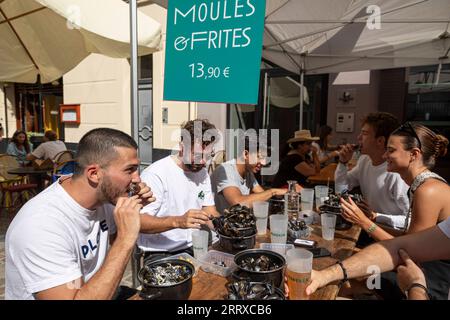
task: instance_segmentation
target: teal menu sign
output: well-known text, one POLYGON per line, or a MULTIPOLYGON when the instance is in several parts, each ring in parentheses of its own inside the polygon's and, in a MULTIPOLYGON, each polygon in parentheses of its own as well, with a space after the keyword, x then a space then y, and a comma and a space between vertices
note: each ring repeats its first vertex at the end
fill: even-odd
POLYGON ((249 104, 257 104, 259 83, 266 0, 168 0, 166 50, 164 79, 164 100, 232 103, 249 104))

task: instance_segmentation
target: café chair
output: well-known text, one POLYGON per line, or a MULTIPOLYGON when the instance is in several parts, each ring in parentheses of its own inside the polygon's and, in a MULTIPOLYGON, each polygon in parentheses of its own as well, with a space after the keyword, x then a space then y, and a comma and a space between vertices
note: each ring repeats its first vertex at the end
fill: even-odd
POLYGON ((7 171, 12 169, 21 167, 17 158, 11 155, 0 155, 0 186, 1 202, 0 207, 9 210, 13 210, 20 207, 35 195, 36 195, 37 184, 29 183, 26 177, 7 173, 7 171))
POLYGON ((61 162, 56 165, 55 166, 53 170, 52 177, 52 182, 56 182, 61 176, 72 174, 74 173, 76 165, 76 160, 72 159, 64 162, 61 162))
POLYGON ((66 151, 62 151, 55 155, 55 156, 53 159, 54 163, 58 165, 59 164, 64 163, 70 160, 74 160, 74 156, 73 152, 69 150, 64 150, 66 151))

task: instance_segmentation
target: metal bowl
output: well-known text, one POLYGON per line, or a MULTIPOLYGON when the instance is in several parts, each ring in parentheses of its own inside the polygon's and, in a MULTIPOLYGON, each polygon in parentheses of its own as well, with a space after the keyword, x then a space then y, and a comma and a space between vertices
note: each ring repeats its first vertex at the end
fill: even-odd
POLYGON ((150 262, 141 269, 138 274, 138 279, 142 286, 142 289, 140 293, 141 298, 149 300, 187 300, 191 294, 192 288, 192 278, 195 272, 195 267, 190 263, 186 261, 178 259, 169 259, 164 261, 158 260, 150 262), (156 285, 150 284, 144 281, 145 273, 149 271, 146 268, 166 265, 169 263, 172 265, 181 265, 187 267, 190 271, 190 275, 185 279, 180 282, 174 284, 160 285, 156 285))

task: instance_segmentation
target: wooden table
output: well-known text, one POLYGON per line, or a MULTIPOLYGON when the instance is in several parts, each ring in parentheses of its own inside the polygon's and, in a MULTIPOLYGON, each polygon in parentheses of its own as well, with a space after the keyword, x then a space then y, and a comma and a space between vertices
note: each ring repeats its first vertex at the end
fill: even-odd
POLYGON ((334 183, 334 175, 337 167, 337 163, 331 163, 320 170, 320 172, 318 175, 310 176, 307 180, 309 183, 314 185, 327 184, 328 182, 333 183, 334 183))
MULTIPOLYGON (((337 260, 343 260, 352 255, 355 244, 359 236, 361 229, 355 225, 351 228, 347 230, 336 230, 334 241, 326 241, 321 236, 321 226, 315 225, 311 225, 314 229, 309 239, 317 241, 319 247, 325 247, 331 252, 332 256, 328 257, 317 258, 313 260, 313 268, 316 270, 321 270, 335 264, 337 260)), ((193 288, 189 300, 223 300, 227 293, 225 284, 231 280, 231 276, 229 279, 210 273, 206 273, 201 268, 193 279, 193 288)), ((334 283, 318 290, 311 296, 311 300, 334 300, 339 292, 339 288, 338 284, 334 283)), ((259 248, 259 243, 270 242, 269 232, 264 236, 258 236, 255 248, 259 248)), ((220 247, 214 245, 213 250, 220 250, 220 247)), ((131 299, 140 299, 137 295, 131 299)))
MULTIPOLYGON (((361 229, 356 225, 347 230, 336 230, 334 241, 326 241, 321 236, 321 226, 313 225, 314 231, 309 239, 317 241, 319 247, 325 247, 331 252, 332 256, 328 257, 317 258, 313 260, 313 269, 318 270, 326 268, 336 263, 337 260, 343 260, 353 254, 353 250, 361 229)), ((193 278, 193 289, 189 298, 192 300, 212 300, 223 299, 227 292, 225 284, 230 280, 211 273, 207 273, 200 269, 198 275, 193 278)), ((334 300, 339 292, 339 286, 336 284, 330 284, 316 292, 311 298, 313 300, 334 300)), ((259 247, 259 243, 270 242, 269 232, 264 236, 257 236, 257 245, 254 247, 259 247)), ((216 247, 213 249, 221 249, 216 247)))

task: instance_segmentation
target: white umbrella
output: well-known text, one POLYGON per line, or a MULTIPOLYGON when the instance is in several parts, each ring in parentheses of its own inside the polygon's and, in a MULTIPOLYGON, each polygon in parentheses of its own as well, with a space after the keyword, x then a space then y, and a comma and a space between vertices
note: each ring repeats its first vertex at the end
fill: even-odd
MULTIPOLYGON (((130 57, 130 39, 129 8, 127 4, 119 0, 0 0, 0 67, 0 81, 35 83, 39 74, 41 83, 50 82, 60 77, 73 68, 91 53, 98 53, 117 58, 130 57)), ((149 54, 160 49, 161 37, 161 29, 159 23, 138 11, 139 55, 149 54)))
POLYGON ((300 0, 296 1, 278 0, 268 0, 267 4, 263 57, 291 71, 298 73, 303 62, 305 74, 319 74, 352 71, 395 68, 445 63, 449 63, 450 39, 450 0, 377 0, 365 1, 343 0, 300 0))

